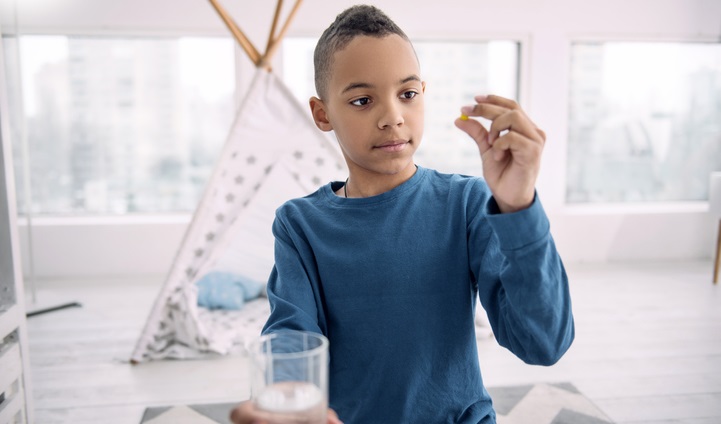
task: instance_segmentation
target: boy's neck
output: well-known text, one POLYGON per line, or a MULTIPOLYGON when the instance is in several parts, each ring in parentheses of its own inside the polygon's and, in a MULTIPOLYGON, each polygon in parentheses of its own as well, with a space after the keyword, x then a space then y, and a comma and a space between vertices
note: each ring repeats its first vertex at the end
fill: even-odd
POLYGON ((375 196, 382 194, 395 188, 407 181, 414 175, 417 170, 417 166, 411 162, 408 167, 400 172, 390 175, 365 172, 359 170, 351 172, 345 185, 335 192, 338 196, 352 198, 363 198, 375 196))

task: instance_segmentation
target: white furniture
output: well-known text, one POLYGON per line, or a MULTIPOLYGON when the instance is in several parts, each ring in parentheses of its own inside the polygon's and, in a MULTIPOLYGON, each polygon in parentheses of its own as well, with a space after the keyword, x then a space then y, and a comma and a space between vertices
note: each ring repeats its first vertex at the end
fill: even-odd
POLYGON ((0 424, 11 423, 33 423, 31 401, 28 345, 21 263, 19 256, 19 243, 17 231, 16 207, 12 160, 12 151, 9 136, 9 115, 2 45, 0 42, 0 138, 2 149, 0 149, 0 424))

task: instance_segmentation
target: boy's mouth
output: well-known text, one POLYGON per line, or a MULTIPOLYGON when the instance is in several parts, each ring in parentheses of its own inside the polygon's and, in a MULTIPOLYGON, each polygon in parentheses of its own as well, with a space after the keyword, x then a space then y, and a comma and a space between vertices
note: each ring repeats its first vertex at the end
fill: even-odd
POLYGON ((374 147, 374 149, 379 149, 383 151, 390 152, 396 152, 401 151, 407 147, 410 142, 405 140, 392 140, 379 145, 374 147))

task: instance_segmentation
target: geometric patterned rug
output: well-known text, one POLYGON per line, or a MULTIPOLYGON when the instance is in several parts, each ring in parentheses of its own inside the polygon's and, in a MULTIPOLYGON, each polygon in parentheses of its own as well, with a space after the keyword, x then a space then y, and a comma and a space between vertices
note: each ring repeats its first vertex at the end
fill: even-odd
MULTIPOLYGON (((543 384, 503 387, 492 387, 487 389, 492 398, 497 415, 497 424, 610 424, 614 422, 570 383, 551 383, 543 384)), ((141 420, 141 424, 229 424, 229 413, 236 403, 213 404, 147 408, 141 420)))
POLYGON ((229 418, 230 412, 238 403, 221 403, 219 404, 193 405, 168 407, 156 407, 146 408, 140 423, 147 424, 219 424, 217 423, 230 424, 229 418))
POLYGON ((487 389, 492 398, 497 415, 497 424, 525 424, 532 423, 565 424, 608 424, 614 422, 570 383, 552 383, 506 387, 493 387, 487 389))

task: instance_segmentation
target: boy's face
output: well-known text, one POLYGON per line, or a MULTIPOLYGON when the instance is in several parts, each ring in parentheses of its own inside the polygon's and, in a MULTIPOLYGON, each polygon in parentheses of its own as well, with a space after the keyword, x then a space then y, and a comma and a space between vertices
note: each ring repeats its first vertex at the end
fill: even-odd
POLYGON ((316 123, 321 130, 334 131, 346 159, 351 175, 393 175, 414 169, 413 156, 421 141, 424 123, 424 108, 423 95, 425 83, 420 80, 420 70, 416 55, 410 43, 396 34, 380 38, 362 36, 356 37, 343 49, 334 54, 331 76, 324 100, 311 99, 311 106, 316 123))

